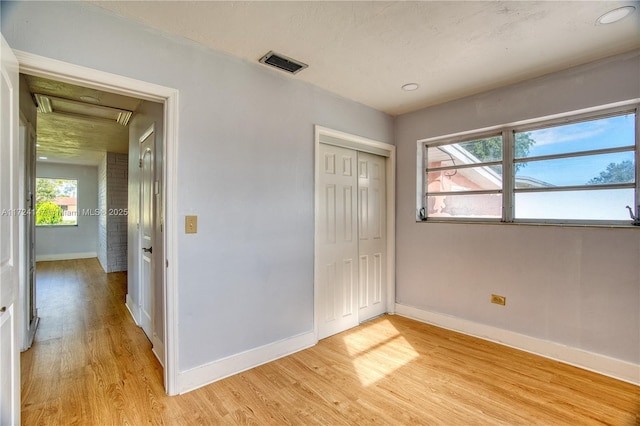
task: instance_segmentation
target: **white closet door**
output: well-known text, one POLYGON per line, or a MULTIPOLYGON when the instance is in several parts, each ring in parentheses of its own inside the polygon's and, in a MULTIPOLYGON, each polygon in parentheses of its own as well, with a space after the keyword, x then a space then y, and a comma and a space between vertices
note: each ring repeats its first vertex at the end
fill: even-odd
POLYGON ((359 322, 365 321, 386 312, 385 294, 386 284, 387 243, 386 234, 386 175, 385 158, 371 154, 358 152, 358 212, 359 234, 359 284, 358 288, 359 310, 359 322))
POLYGON ((324 338, 355 326, 359 323, 357 298, 358 270, 357 180, 357 151, 321 144, 319 151, 320 158, 318 208, 318 233, 317 238, 318 258, 317 271, 319 306, 318 324, 319 338, 324 338))

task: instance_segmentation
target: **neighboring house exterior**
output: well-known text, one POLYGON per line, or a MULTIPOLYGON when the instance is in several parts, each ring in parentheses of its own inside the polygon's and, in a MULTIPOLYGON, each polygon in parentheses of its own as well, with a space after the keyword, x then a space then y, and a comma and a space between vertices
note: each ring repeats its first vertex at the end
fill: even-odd
POLYGON ((77 213, 77 197, 57 197, 53 202, 61 207, 63 211, 63 215, 67 216, 76 215, 77 213))
MULTIPOLYGON (((450 193, 454 192, 485 191, 489 190, 498 191, 502 189, 502 176, 494 166, 482 165, 483 162, 459 144, 452 144, 442 146, 429 150, 427 170, 445 167, 476 164, 481 165, 476 168, 452 169, 432 171, 427 173, 427 190, 428 194, 449 193, 448 195, 429 195, 427 201, 429 217, 469 216, 482 217, 500 217, 502 208, 501 193, 458 196, 450 193)), ((519 175, 516 179, 517 187, 547 187, 552 185, 534 178, 519 175)))

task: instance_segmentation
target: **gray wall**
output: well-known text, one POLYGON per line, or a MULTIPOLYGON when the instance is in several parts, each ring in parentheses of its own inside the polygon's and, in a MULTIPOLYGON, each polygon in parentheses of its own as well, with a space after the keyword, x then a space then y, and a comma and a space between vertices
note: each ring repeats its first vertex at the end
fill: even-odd
POLYGON ((640 359, 640 228, 615 229, 554 226, 416 223, 416 140, 591 107, 640 97, 640 58, 637 52, 594 63, 512 86, 400 116, 396 119, 397 167, 397 302, 426 311, 468 320, 638 364, 640 359), (507 296, 506 307, 489 304, 491 293, 507 296))
POLYGON ((313 330, 313 282, 314 198, 313 173, 314 123, 388 143, 393 143, 393 119, 387 115, 329 93, 275 71, 207 49, 189 41, 160 33, 81 2, 14 2, 2 4, 2 32, 11 46, 16 49, 178 89, 180 110, 177 160, 178 220, 181 224, 185 215, 199 215, 198 234, 179 234, 177 240, 178 279, 179 367, 181 371, 313 330))
POLYGON ((94 210, 98 208, 98 184, 96 167, 65 164, 49 163, 39 161, 36 165, 36 176, 46 178, 78 179, 78 209, 77 226, 43 227, 36 227, 36 260, 44 260, 67 259, 82 257, 95 257, 97 249, 98 225, 98 216, 81 214, 83 210, 94 210))

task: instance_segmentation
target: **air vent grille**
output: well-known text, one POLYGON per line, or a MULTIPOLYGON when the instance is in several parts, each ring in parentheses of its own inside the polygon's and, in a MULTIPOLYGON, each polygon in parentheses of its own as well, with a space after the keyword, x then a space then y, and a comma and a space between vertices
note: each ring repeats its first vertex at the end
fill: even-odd
POLYGON ((265 55, 261 58, 259 62, 269 65, 290 73, 295 74, 309 66, 301 62, 277 53, 271 51, 265 55))

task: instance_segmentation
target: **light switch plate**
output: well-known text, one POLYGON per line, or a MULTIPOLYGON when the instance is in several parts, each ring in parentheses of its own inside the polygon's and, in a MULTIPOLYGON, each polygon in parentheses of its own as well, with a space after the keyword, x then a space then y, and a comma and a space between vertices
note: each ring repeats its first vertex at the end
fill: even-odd
POLYGON ((185 233, 188 234, 193 234, 197 233, 197 216, 185 216, 185 233))
POLYGON ((506 297, 504 296, 492 294, 491 297, 491 303, 497 304, 500 305, 506 305, 506 297))

